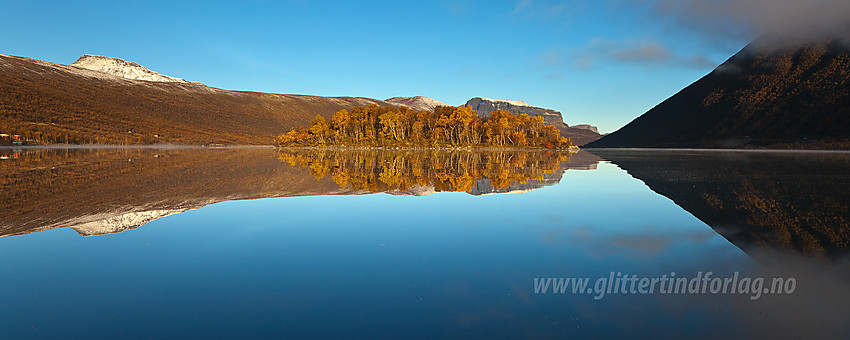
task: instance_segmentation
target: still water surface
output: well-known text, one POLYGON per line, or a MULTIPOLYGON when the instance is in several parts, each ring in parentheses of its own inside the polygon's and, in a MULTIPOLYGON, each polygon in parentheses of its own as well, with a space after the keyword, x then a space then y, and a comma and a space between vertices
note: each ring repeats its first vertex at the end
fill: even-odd
POLYGON ((601 151, 572 154, 536 152, 404 151, 338 151, 221 148, 217 149, 47 149, 1 150, 0 171, 4 211, 0 213, 0 335, 9 338, 312 337, 522 337, 543 338, 628 336, 714 338, 720 337, 847 338, 850 334, 850 277, 847 263, 850 154, 601 151), (716 277, 765 277, 765 288, 773 277, 794 278, 795 290, 786 294, 699 294, 535 293, 534 278, 589 278, 590 285, 616 274, 651 278, 669 274, 690 278, 709 271, 716 277))

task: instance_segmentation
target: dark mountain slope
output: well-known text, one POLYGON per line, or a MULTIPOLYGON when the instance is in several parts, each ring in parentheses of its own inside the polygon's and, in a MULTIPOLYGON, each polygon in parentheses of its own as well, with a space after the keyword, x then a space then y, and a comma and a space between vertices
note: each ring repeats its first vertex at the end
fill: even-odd
POLYGON ((615 132, 587 146, 589 147, 685 147, 726 148, 767 147, 788 148, 850 148, 850 48, 844 35, 816 42, 795 43, 765 36, 755 41, 707 75, 615 132))

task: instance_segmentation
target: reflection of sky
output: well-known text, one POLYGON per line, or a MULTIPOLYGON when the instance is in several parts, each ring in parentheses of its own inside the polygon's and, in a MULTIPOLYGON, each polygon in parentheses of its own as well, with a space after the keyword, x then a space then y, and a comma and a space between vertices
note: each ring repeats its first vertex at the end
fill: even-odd
MULTIPOLYGON (((67 228, 0 240, 0 316, 0 332, 14 336, 115 337, 131 331, 140 336, 262 336, 283 332, 301 337, 318 335, 332 337, 363 333, 375 336, 503 335, 507 336, 622 335, 665 328, 666 335, 701 333, 706 336, 730 334, 752 326, 748 318, 763 311, 744 297, 608 296, 599 302, 586 295, 533 295, 532 277, 607 276, 610 270, 655 277, 674 271, 687 276, 699 270, 752 272, 758 268, 744 253, 668 199, 653 192, 612 164, 602 163, 596 171, 567 170, 560 184, 521 194, 474 196, 463 193, 441 193, 423 197, 385 195, 299 197, 225 202, 155 221, 138 229, 109 236, 82 238, 67 228)), ((757 319, 763 325, 772 325, 769 320, 757 319)))

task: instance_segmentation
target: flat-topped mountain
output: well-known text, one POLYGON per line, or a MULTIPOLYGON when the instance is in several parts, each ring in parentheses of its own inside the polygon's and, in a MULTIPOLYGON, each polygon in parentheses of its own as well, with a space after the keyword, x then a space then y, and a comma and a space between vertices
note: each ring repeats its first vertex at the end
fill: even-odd
POLYGON ((526 114, 530 116, 536 116, 543 117, 545 123, 550 125, 565 124, 561 113, 555 110, 542 108, 530 105, 523 101, 501 100, 480 97, 476 97, 467 101, 466 105, 472 107, 473 110, 477 110, 479 116, 485 117, 489 117, 490 113, 497 110, 504 110, 516 114, 526 114))
POLYGON ((790 148, 850 148, 850 45, 847 40, 848 33, 813 41, 791 41, 774 36, 765 36, 755 41, 710 73, 631 122, 619 130, 589 145, 593 147, 664 147, 733 148, 761 147, 790 148))
POLYGON ((574 128, 588 130, 593 132, 599 134, 598 128, 595 126, 594 126, 587 124, 579 124, 570 126, 574 128))
POLYGON ((478 115, 484 117, 489 117, 490 113, 497 110, 504 110, 516 114, 526 114, 530 116, 536 116, 543 117, 546 124, 552 125, 558 128, 563 136, 572 139, 573 143, 579 145, 583 145, 601 138, 601 135, 596 131, 589 129, 571 127, 565 123, 561 114, 559 111, 533 106, 523 101, 501 100, 480 97, 476 97, 469 100, 465 105, 470 106, 473 110, 477 110, 478 115))
POLYGON ((173 82, 188 83, 186 80, 168 76, 152 71, 144 67, 137 63, 126 61, 122 59, 111 57, 91 55, 86 54, 70 65, 90 70, 101 72, 120 77, 129 79, 150 81, 159 82, 173 82))
POLYGON ((384 100, 387 102, 395 105, 406 106, 414 110, 421 111, 423 110, 428 111, 434 110, 433 109, 438 106, 451 106, 443 102, 430 98, 422 96, 416 96, 412 97, 395 97, 384 100))

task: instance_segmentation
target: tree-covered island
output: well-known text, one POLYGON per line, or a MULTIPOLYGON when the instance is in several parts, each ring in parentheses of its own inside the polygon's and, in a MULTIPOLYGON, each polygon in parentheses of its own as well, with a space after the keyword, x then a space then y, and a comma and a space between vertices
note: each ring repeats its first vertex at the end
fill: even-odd
POLYGON ((525 114, 518 115, 502 110, 493 111, 489 118, 482 118, 468 106, 452 107, 437 106, 433 111, 416 111, 404 106, 384 106, 372 105, 368 107, 356 107, 349 111, 344 109, 335 113, 330 121, 318 114, 308 127, 293 129, 277 137, 277 145, 284 147, 294 146, 302 147, 348 146, 353 147, 477 147, 526 148, 532 147, 547 148, 575 148, 570 139, 562 137, 559 130, 554 126, 545 124, 543 117, 531 117, 525 114))

